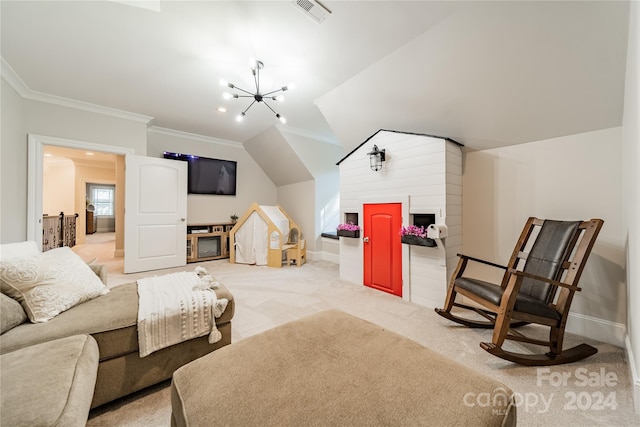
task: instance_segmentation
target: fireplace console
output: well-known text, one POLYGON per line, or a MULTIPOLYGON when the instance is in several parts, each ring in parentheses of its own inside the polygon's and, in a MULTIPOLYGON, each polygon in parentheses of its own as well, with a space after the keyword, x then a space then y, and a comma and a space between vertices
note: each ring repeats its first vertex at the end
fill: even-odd
POLYGON ((229 257, 229 232, 235 224, 229 223, 221 224, 195 224, 187 226, 187 263, 220 259, 229 257))

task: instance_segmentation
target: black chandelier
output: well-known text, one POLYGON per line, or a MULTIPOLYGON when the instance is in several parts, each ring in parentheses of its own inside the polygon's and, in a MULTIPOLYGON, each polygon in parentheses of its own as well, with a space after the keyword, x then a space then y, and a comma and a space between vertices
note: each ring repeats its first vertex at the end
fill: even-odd
POLYGON ((239 114, 236 118, 237 121, 242 121, 248 110, 257 102, 262 103, 268 107, 283 124, 286 124, 286 119, 274 110, 267 102, 267 100, 274 101, 284 101, 284 96, 281 94, 276 96, 277 92, 282 92, 293 89, 292 85, 288 85, 272 91, 264 93, 260 93, 260 70, 265 67, 262 61, 252 59, 250 62, 255 85, 255 93, 250 92, 222 79, 220 81, 220 85, 243 92, 244 94, 230 93, 226 92, 222 94, 225 99, 238 98, 253 98, 253 100, 245 110, 239 114))

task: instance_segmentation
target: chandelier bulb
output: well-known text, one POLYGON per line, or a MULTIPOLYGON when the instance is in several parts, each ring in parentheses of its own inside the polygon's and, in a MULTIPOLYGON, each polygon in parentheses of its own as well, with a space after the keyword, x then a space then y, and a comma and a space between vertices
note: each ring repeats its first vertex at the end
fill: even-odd
POLYGON ((242 113, 237 116, 236 119, 237 122, 242 122, 244 118, 245 114, 243 111, 242 113))
POLYGON ((232 83, 230 83, 223 79, 220 79, 219 82, 221 86, 225 86, 231 88, 231 89, 235 88, 235 85, 232 83))
POLYGON ((229 100, 230 99, 234 96, 233 95, 227 92, 224 92, 223 95, 223 99, 229 100))
POLYGON ((280 115, 281 114, 276 114, 276 116, 280 121, 282 124, 286 124, 287 122, 286 118, 280 115))

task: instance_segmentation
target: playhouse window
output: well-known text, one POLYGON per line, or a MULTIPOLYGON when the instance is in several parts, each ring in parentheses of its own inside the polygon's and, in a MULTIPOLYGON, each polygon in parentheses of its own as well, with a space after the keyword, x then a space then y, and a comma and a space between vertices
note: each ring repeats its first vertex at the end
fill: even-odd
POLYGON ((345 223, 354 223, 352 224, 358 225, 358 213, 345 213, 345 223))
POLYGON ((412 223, 418 227, 422 226, 426 229, 429 225, 434 224, 435 224, 435 214, 413 214, 413 218, 412 223))

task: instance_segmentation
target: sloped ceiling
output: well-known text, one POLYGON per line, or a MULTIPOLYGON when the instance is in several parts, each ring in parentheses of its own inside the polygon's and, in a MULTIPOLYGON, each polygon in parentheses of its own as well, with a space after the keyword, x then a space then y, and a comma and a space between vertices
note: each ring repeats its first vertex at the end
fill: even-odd
POLYGON ((440 135, 460 141, 469 149, 483 149, 516 144, 618 126, 622 124, 628 17, 627 4, 623 2, 478 2, 461 7, 424 33, 321 97, 317 104, 340 141, 348 149, 355 147, 380 128, 440 135))
POLYGON ((272 127, 267 130, 245 142, 244 146, 247 151, 270 178, 276 186, 281 186, 311 180, 313 176, 279 130, 275 127, 272 127))

